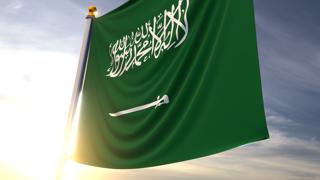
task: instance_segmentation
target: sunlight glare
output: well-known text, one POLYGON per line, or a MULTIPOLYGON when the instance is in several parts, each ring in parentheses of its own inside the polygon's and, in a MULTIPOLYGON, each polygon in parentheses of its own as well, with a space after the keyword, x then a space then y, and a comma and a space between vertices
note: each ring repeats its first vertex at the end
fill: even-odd
POLYGON ((73 54, 50 52, 46 52, 34 50, 0 50, 1 57, 0 62, 0 80, 2 83, 0 89, 0 140, 1 144, 0 153, 0 167, 12 170, 12 173, 4 172, 0 172, 0 179, 34 179, 44 179, 49 180, 55 178, 58 157, 61 155, 62 149, 64 130, 73 85, 73 81, 77 64, 76 58, 73 54))

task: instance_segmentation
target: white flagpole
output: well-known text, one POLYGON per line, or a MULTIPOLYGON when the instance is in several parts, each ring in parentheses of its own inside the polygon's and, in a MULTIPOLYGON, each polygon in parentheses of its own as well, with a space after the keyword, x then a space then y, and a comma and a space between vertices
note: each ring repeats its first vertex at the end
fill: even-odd
POLYGON ((80 94, 82 90, 83 86, 87 63, 90 43, 92 22, 95 17, 96 11, 97 13, 97 8, 94 6, 90 6, 88 9, 89 12, 87 18, 86 16, 86 21, 85 28, 80 56, 78 66, 77 72, 74 85, 69 111, 67 122, 65 128, 65 130, 62 156, 60 160, 59 161, 57 171, 56 180, 61 180, 63 179, 64 169, 65 166, 69 157, 68 151, 71 138, 71 132, 79 100, 80 94))

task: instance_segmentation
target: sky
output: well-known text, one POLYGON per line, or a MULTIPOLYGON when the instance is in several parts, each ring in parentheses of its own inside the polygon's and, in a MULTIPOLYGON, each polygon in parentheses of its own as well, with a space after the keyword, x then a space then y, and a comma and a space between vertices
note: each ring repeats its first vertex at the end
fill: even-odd
MULTIPOLYGON (((70 161, 65 169, 65 179, 83 180, 88 179, 177 179, 280 179, 320 179, 320 50, 320 0, 310 0, 306 1, 296 0, 254 0, 257 35, 264 100, 268 127, 271 135, 269 140, 251 144, 211 156, 189 161, 157 167, 134 170, 114 170, 92 167, 79 164, 70 161)), ((11 179, 15 180, 24 179, 54 179, 56 171, 56 164, 61 148, 63 136, 63 129, 66 119, 81 46, 84 27, 84 18, 87 13, 87 7, 93 4, 97 6, 101 15, 121 5, 126 0, 110 0, 106 1, 94 0, 88 1, 66 0, 22 0, 0 0, 0 5, 2 9, 0 13, 0 179, 11 179)))

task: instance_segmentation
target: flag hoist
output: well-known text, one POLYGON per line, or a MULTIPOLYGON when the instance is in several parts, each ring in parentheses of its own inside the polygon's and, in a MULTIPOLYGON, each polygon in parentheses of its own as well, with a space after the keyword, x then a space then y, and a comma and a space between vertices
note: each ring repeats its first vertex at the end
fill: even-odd
POLYGON ((69 149, 71 148, 70 145, 72 131, 75 119, 76 112, 79 104, 79 101, 83 85, 88 57, 90 41, 92 22, 94 18, 98 15, 98 12, 96 6, 88 6, 88 14, 86 18, 82 45, 78 64, 77 71, 74 83, 73 91, 70 104, 67 122, 66 122, 64 135, 63 146, 63 151, 58 163, 56 179, 59 180, 63 180, 64 168, 70 155, 69 149))

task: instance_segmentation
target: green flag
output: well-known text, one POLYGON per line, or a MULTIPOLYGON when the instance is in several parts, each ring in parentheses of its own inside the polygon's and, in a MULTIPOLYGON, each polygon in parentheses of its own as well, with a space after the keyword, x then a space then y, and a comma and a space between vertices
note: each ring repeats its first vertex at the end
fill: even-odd
POLYGON ((253 0, 163 0, 159 1, 147 0, 132 0, 119 8, 103 16, 93 20, 89 56, 82 96, 82 102, 76 150, 73 159, 81 163, 108 168, 138 168, 147 167, 182 161, 209 155, 223 151, 248 143, 268 138, 262 97, 253 8, 253 0))

